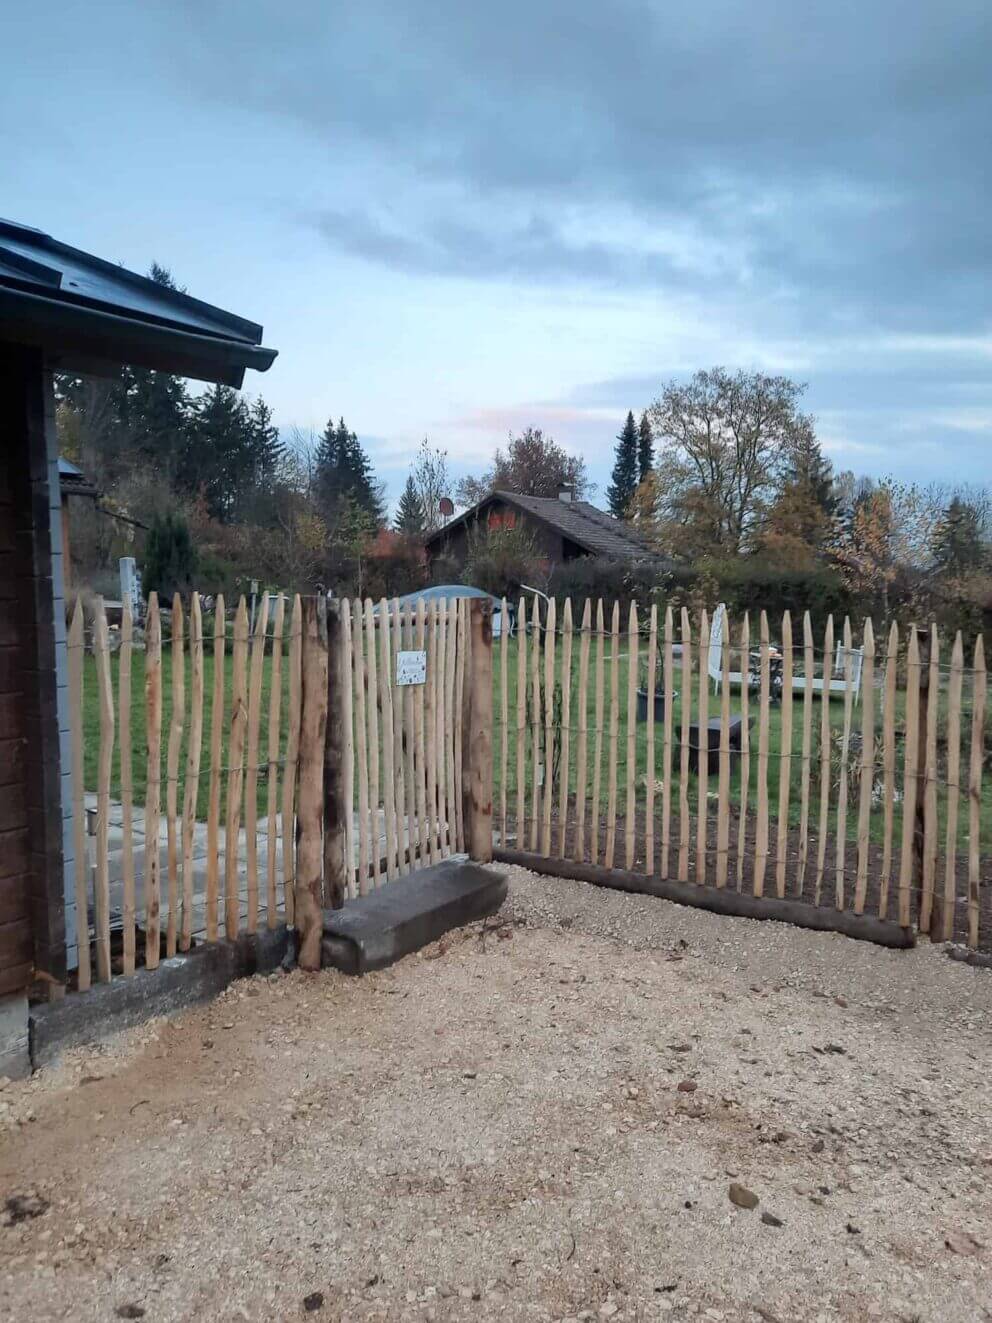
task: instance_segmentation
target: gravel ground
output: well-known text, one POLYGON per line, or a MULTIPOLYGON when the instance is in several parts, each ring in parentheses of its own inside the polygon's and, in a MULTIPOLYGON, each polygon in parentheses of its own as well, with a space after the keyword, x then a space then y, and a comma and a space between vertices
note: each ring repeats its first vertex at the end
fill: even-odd
POLYGON ((498 922, 462 931, 389 971, 358 981, 296 973, 240 982, 212 1005, 132 1032, 0 1092, 0 1304, 0 1316, 29 1319, 613 1319, 950 1321, 992 1319, 992 1118, 987 1091, 992 973, 955 964, 935 947, 902 954, 770 923, 730 919, 511 869, 511 895, 498 922))

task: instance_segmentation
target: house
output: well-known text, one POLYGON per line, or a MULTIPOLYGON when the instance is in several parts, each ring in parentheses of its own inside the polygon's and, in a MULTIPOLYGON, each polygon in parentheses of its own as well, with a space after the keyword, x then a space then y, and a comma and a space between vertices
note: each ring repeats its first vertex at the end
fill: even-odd
POLYGON ((462 564, 467 557, 470 533, 476 528, 492 530, 522 527, 529 530, 549 568, 578 558, 590 556, 626 561, 661 562, 661 558, 627 525, 586 501, 575 499, 570 488, 562 488, 557 498, 535 497, 507 491, 496 491, 428 537, 425 544, 430 560, 448 558, 462 564))
POLYGON ((266 371, 276 354, 261 345, 262 327, 64 244, 31 227, 0 221, 0 540, 0 1075, 20 1073, 26 1058, 20 1045, 27 1026, 26 988, 40 976, 53 996, 61 993, 75 941, 73 833, 66 689, 66 648, 61 500, 52 373, 60 371, 113 375, 124 363, 239 387, 248 368, 266 371))

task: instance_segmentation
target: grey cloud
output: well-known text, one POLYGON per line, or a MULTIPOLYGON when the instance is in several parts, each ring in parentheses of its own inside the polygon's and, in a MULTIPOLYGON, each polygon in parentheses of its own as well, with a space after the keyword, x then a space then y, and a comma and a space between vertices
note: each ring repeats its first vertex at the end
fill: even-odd
POLYGON ((232 40, 227 5, 199 0, 189 8, 188 29, 213 39, 183 43, 175 56, 206 93, 295 120, 330 147, 355 143, 385 169, 445 192, 426 219, 391 228, 347 209, 317 222, 330 241, 372 260, 431 274, 530 275, 541 262, 548 273, 600 282, 636 279, 664 287, 683 271, 653 257, 639 264, 621 245, 569 243, 555 223, 558 211, 569 205, 627 208, 649 226, 678 218, 709 238, 747 251, 738 280, 795 292, 810 323, 857 321, 895 327, 983 325, 988 319, 990 262, 988 128, 992 120, 992 12, 983 0, 843 0, 825 7, 775 0, 666 4, 637 0, 508 0, 494 7, 459 0, 389 0, 296 6, 290 19, 259 0, 246 0, 232 40), (489 206, 485 227, 457 214, 451 188, 489 206), (537 219, 528 231, 514 218, 523 202, 537 219))

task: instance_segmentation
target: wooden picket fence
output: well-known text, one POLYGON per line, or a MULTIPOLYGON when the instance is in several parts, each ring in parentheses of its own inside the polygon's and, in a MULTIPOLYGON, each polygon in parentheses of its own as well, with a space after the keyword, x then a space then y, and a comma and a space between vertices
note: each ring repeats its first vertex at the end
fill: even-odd
POLYGON ((344 660, 339 732, 333 737, 340 739, 347 858, 350 862, 346 895, 357 895, 466 849, 468 807, 465 766, 467 695, 471 686, 470 605, 468 599, 419 601, 410 607, 385 599, 341 602, 340 645, 344 660), (426 670, 423 684, 396 685, 397 658, 400 651, 425 653, 426 670))
POLYGON ((992 798, 983 774, 986 757, 986 670, 981 636, 966 664, 960 632, 947 653, 935 627, 903 637, 894 623, 880 651, 869 619, 855 640, 849 620, 843 622, 838 653, 831 619, 818 647, 807 613, 795 641, 790 616, 784 614, 773 646, 767 614, 761 611, 755 641, 746 614, 732 630, 724 619, 715 677, 709 615, 632 607, 624 622, 618 604, 585 601, 577 626, 571 602, 540 601, 519 601, 513 638, 504 630, 499 641, 495 701, 500 734, 496 749, 498 857, 566 860, 607 874, 618 869, 661 878, 871 915, 975 947, 989 943, 992 927, 989 905, 990 858, 982 849, 992 834, 992 798), (854 682, 855 660, 861 669, 860 700, 854 682))
POLYGON ((262 595, 251 630, 244 596, 228 622, 223 598, 218 596, 206 631, 200 594, 192 593, 187 614, 177 594, 167 614, 151 594, 141 639, 125 606, 114 650, 103 602, 98 600, 89 623, 77 602, 68 632, 68 676, 71 723, 77 978, 80 991, 116 972, 130 976, 139 962, 153 970, 162 958, 188 951, 196 939, 216 940, 258 931, 261 916, 269 929, 294 919, 297 781, 323 750, 301 751, 305 654, 304 603, 262 595), (85 796, 87 752, 96 804, 88 816, 85 796), (264 811, 264 867, 259 853, 260 800, 264 811), (86 689, 93 683, 99 720, 94 723, 86 689), (98 746, 95 773, 92 766, 93 745, 98 746))

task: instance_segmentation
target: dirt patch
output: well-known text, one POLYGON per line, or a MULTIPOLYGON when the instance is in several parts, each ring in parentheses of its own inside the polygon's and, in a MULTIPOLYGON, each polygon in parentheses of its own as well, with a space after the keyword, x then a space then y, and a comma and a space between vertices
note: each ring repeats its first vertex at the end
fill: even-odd
POLYGON ((927 1320, 991 1319, 992 1124, 987 1101, 992 976, 951 962, 934 947, 899 953, 779 925, 724 918, 514 870, 504 915, 365 980, 295 974, 241 982, 210 1006, 131 1033, 0 1092, 0 1205, 16 1198, 17 1216, 0 1219, 0 1314, 35 1319, 494 1319, 927 1320))

